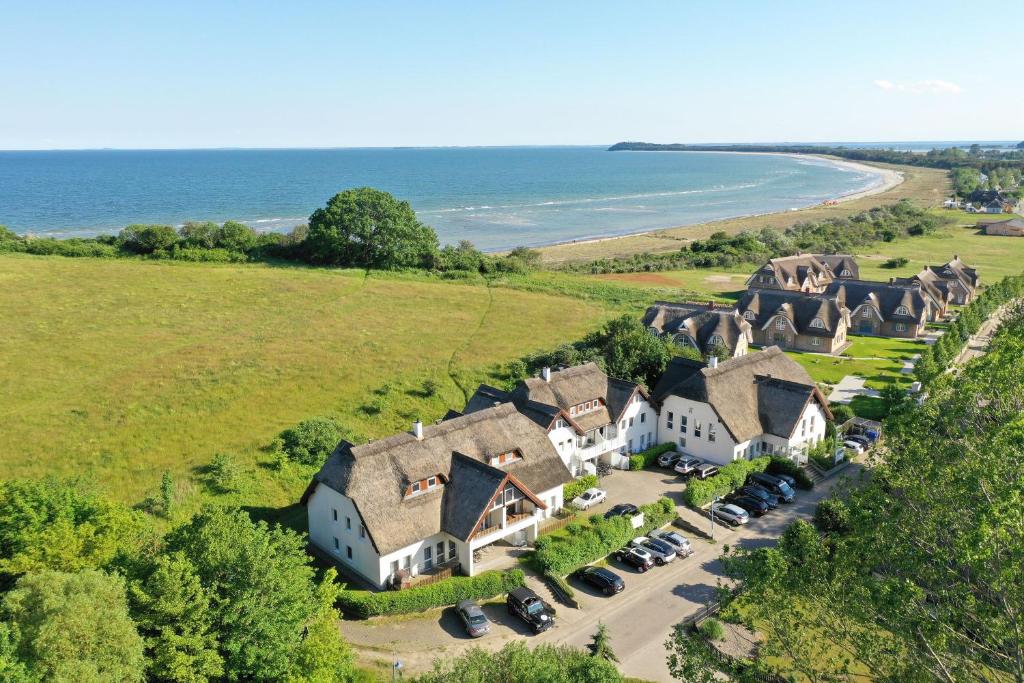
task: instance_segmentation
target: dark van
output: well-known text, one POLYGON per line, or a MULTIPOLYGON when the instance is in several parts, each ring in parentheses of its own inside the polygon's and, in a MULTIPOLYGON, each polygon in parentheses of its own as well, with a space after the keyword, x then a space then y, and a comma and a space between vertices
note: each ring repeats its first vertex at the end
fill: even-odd
POLYGON ((756 472, 749 475, 747 479, 748 483, 758 485, 775 494, 785 503, 792 503, 795 498, 795 492, 786 482, 772 475, 760 472, 756 472))

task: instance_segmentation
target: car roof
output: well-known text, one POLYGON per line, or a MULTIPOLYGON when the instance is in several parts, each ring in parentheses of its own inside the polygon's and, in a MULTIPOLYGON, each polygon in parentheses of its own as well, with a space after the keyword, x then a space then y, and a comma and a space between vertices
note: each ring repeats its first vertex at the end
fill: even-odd
POLYGON ((725 504, 721 506, 724 509, 728 510, 737 514, 743 514, 747 513, 743 509, 731 504, 725 504))
POLYGON ((532 590, 526 587, 519 587, 509 592, 509 596, 521 601, 524 601, 531 598, 538 598, 539 596, 532 590))
POLYGON ((471 600, 464 600, 458 603, 458 609, 470 616, 475 616, 484 614, 481 608, 476 603, 471 600))
POLYGON ((588 489, 583 493, 594 493, 592 494, 600 493, 603 491, 597 487, 593 487, 588 489))
POLYGON ((589 566, 583 569, 587 573, 600 575, 610 579, 617 578, 611 571, 607 569, 602 567, 589 566))
POLYGON ((697 469, 717 469, 718 466, 712 463, 703 463, 697 467, 699 468, 697 469))

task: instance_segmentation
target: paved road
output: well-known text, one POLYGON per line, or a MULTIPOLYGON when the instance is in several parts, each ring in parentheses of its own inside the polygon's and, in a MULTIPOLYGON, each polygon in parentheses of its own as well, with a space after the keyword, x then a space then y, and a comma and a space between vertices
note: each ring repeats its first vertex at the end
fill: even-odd
POLYGON ((977 332, 970 337, 958 356, 954 365, 962 365, 975 358, 985 354, 993 336, 1002 322, 1006 309, 1002 307, 985 320, 977 332))

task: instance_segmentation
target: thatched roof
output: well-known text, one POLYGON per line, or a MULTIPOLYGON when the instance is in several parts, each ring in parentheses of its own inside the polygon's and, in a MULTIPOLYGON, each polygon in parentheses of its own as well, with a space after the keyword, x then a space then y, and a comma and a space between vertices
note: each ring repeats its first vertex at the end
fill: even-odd
POLYGON ((710 352, 713 348, 712 340, 720 339, 723 346, 733 354, 740 339, 745 338, 748 343, 752 341, 750 324, 741 317, 735 309, 722 307, 716 308, 714 304, 686 303, 676 303, 657 300, 646 312, 643 321, 645 326, 661 335, 668 335, 675 339, 682 335, 703 352, 710 352))
POLYGON ((672 395, 709 404, 734 440, 739 443, 766 433, 789 438, 808 401, 817 400, 827 416, 831 417, 826 400, 804 368, 773 346, 763 351, 724 361, 715 368, 688 359, 674 358, 654 391, 655 399, 661 401, 672 395))
POLYGON ((760 329, 768 325, 773 318, 781 315, 792 323, 798 334, 803 334, 835 338, 842 322, 846 319, 848 313, 835 296, 769 289, 750 289, 740 300, 737 305, 738 312, 749 320, 748 312, 754 314, 750 324, 760 329), (815 319, 821 320, 824 327, 812 327, 811 322, 815 319))
POLYGON ((945 279, 957 279, 972 289, 976 288, 979 280, 979 277, 976 269, 966 265, 956 254, 952 260, 941 266, 927 266, 926 269, 932 272, 935 276, 945 279))
POLYGON ((814 255, 810 254, 799 254, 790 256, 770 259, 747 280, 747 286, 765 285, 761 278, 771 278, 779 288, 788 289, 799 289, 806 284, 813 287, 821 286, 832 281, 833 277, 831 269, 814 255))
POLYGON ((480 502, 476 490, 465 502, 448 499, 468 491, 455 477, 469 478, 471 484, 486 489, 485 482, 494 480, 498 472, 512 475, 526 489, 535 493, 547 491, 571 480, 571 476, 544 430, 507 403, 425 426, 421 441, 410 433, 401 433, 382 440, 358 446, 342 442, 314 478, 312 486, 323 484, 352 499, 379 554, 386 554, 443 530, 455 535, 465 531, 463 513, 480 502), (434 490, 406 497, 408 484, 439 474, 445 484, 434 490), (514 451, 522 458, 496 468, 487 464, 491 456, 514 451), (456 466, 457 454, 479 462, 481 467, 456 466))
POLYGON ((815 254, 814 257, 827 266, 835 278, 845 277, 846 278, 859 279, 859 266, 852 255, 840 254, 815 254), (843 272, 849 272, 849 275, 842 275, 843 272))
POLYGON ((888 283, 858 280, 840 280, 832 283, 826 290, 827 295, 836 297, 840 304, 844 305, 852 312, 865 303, 876 308, 884 321, 913 321, 920 324, 926 319, 929 305, 919 283, 901 284, 897 282, 888 283), (907 308, 909 314, 897 314, 896 310, 901 306, 907 308))

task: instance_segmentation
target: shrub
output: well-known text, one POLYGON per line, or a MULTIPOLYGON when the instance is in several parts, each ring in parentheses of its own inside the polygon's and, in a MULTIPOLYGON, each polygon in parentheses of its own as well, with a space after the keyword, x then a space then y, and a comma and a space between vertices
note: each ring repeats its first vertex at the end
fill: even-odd
POLYGON ((771 458, 765 456, 750 460, 740 460, 734 461, 722 467, 717 475, 705 480, 691 479, 683 493, 683 499, 686 504, 692 507, 700 507, 711 502, 717 497, 723 497, 745 483, 747 477, 750 473, 765 471, 771 458))
POLYGON ((834 424, 841 425, 851 419, 855 416, 854 410, 847 404, 840 404, 832 403, 829 407, 834 419, 834 424))
POLYGON ((566 502, 570 502, 586 490, 598 486, 599 480, 596 475, 585 475, 576 479, 572 482, 564 486, 563 491, 563 498, 566 502))
POLYGON ((291 460, 307 465, 318 465, 322 464, 342 439, 344 435, 344 430, 337 421, 330 418, 312 418, 301 422, 293 428, 285 429, 280 435, 283 450, 291 460))
POLYGON ((149 254, 169 248, 177 243, 180 239, 178 234, 173 227, 164 225, 136 225, 128 226, 121 231, 118 237, 118 244, 127 251, 140 254, 149 254))
POLYGON ((904 257, 894 257, 885 261, 881 266, 881 267, 890 269, 894 269, 902 267, 908 264, 909 262, 908 258, 904 257))
POLYGON ((208 468, 210 483, 215 490, 222 493, 227 493, 237 490, 241 473, 240 468, 231 456, 221 453, 215 455, 208 468))
POLYGON ((473 577, 455 576, 429 585, 398 591, 370 592, 354 591, 341 591, 336 604, 346 616, 363 619, 375 616, 415 613, 438 607, 453 605, 464 599, 478 600, 489 599, 524 585, 524 573, 517 568, 503 572, 487 571, 473 577))
POLYGON ((797 487, 803 490, 812 490, 814 483, 805 470, 789 459, 776 456, 772 456, 766 469, 769 474, 785 474, 794 477, 797 487))
POLYGON ((656 463, 657 458, 664 453, 675 450, 675 444, 671 443, 665 443, 650 448, 638 454, 631 456, 629 460, 629 470, 634 471, 646 468, 656 463))
POLYGON ((813 522, 820 531, 827 533, 843 533, 849 529, 850 519, 850 511, 845 502, 837 498, 828 498, 820 501, 816 509, 813 522))
POLYGON ((534 548, 536 552, 548 547, 552 543, 554 539, 550 536, 538 536, 534 542, 534 548))
POLYGON ((570 535, 574 536, 578 535, 582 532, 584 528, 582 524, 576 521, 568 523, 565 527, 566 532, 570 535))
POLYGON ((663 498, 656 502, 639 507, 644 514, 644 523, 640 529, 634 529, 629 520, 623 517, 616 517, 606 520, 602 519, 592 526, 583 529, 578 533, 546 543, 543 547, 535 547, 533 560, 542 572, 563 576, 582 566, 603 558, 635 537, 646 533, 667 523, 675 517, 675 507, 670 499, 663 498))
POLYGON ((721 622, 714 618, 706 618, 698 627, 698 631, 707 639, 713 641, 723 640, 724 636, 724 628, 721 622))

